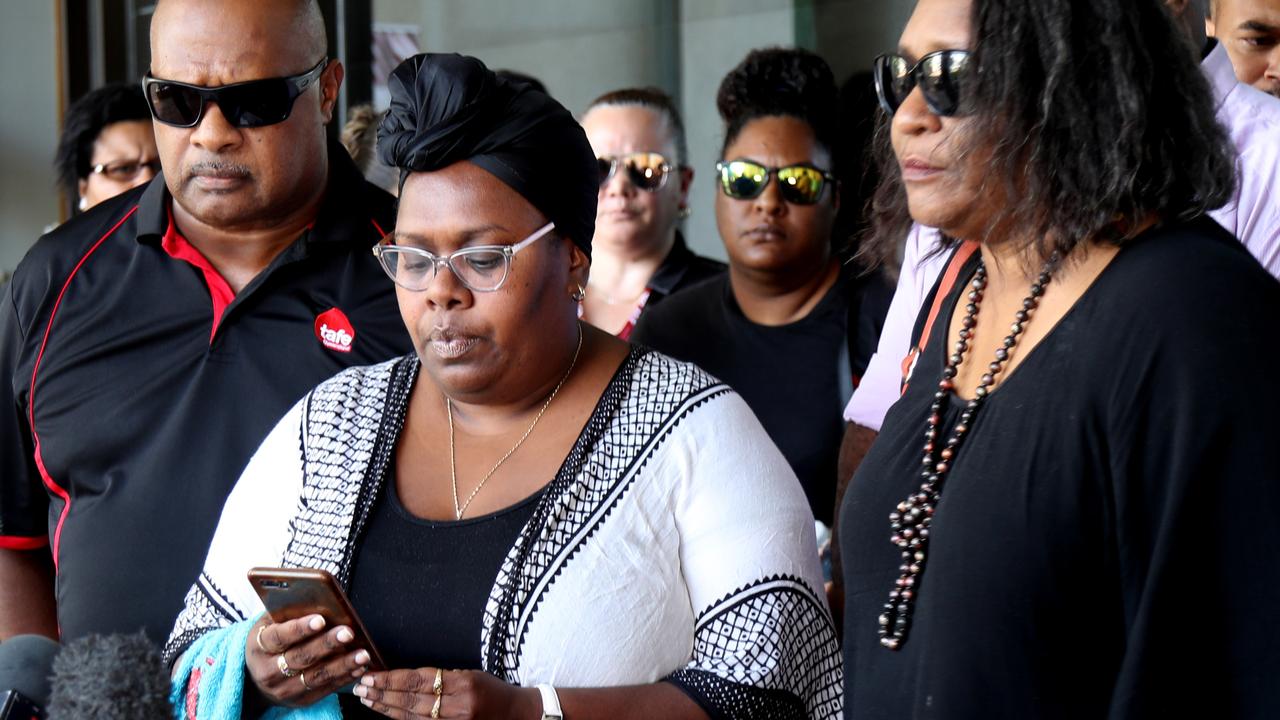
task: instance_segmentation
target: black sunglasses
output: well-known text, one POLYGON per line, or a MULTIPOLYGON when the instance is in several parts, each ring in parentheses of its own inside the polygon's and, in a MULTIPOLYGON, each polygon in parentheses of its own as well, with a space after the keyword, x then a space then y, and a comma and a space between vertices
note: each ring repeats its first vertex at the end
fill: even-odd
POLYGON ((970 53, 965 50, 942 50, 925 55, 914 65, 901 55, 887 54, 877 57, 874 62, 874 78, 878 96, 882 106, 890 116, 894 115, 915 87, 919 85, 926 103, 931 112, 939 116, 952 116, 960 114, 969 68, 970 53))
POLYGON ((318 80, 328 63, 327 57, 304 73, 288 77, 254 80, 211 88, 156 78, 148 73, 142 81, 145 96, 153 117, 160 122, 175 127, 190 128, 200 124, 207 103, 215 101, 228 122, 235 127, 252 128, 281 123, 289 117, 295 100, 318 80))
POLYGON ((722 191, 726 196, 740 200, 749 200, 758 197, 767 185, 771 176, 777 175, 780 194, 786 202, 796 205, 812 205, 818 202, 827 183, 835 181, 835 177, 829 173, 808 165, 798 165, 776 168, 771 168, 747 159, 719 162, 716 166, 722 191))

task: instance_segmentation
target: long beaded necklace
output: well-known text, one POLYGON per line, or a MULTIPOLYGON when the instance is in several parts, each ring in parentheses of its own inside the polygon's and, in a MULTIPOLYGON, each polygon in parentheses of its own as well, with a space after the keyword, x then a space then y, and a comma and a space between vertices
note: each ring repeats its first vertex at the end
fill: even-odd
POLYGON ((946 476, 978 410, 986 399, 997 376, 1001 373, 1027 322, 1037 307, 1059 259, 1056 253, 1047 261, 1023 302, 1007 335, 963 411, 950 437, 942 445, 938 443, 944 407, 955 387, 955 379, 975 331, 977 317, 987 283, 985 264, 980 260, 972 282, 959 337, 949 358, 930 409, 923 450, 922 483, 918 491, 900 503, 889 516, 892 533, 890 541, 901 550, 902 560, 900 574, 878 619, 880 644, 891 650, 899 650, 906 641, 923 571, 928 557, 930 527, 946 476))
POLYGON ((565 373, 547 398, 531 424, 514 446, 486 473, 464 502, 459 502, 456 474, 456 455, 454 441, 454 425, 450 400, 446 395, 446 406, 449 428, 451 481, 456 520, 460 520, 467 509, 480 490, 506 460, 522 446, 539 422, 551 403, 571 374, 576 365, 583 344, 583 332, 580 322, 578 328, 578 341, 572 361, 565 373))

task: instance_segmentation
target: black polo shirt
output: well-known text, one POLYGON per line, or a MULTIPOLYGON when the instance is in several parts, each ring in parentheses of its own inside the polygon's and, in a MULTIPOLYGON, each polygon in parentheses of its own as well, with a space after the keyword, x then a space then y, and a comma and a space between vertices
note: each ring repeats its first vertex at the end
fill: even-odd
POLYGON ((41 551, 50 545, 57 570, 58 617, 64 640, 88 634, 146 630, 153 640, 163 641, 201 567, 226 496, 259 443, 279 419, 306 391, 347 366, 375 363, 412 350, 390 282, 369 250, 394 221, 394 198, 364 181, 340 145, 329 148, 331 168, 324 203, 316 221, 263 272, 237 295, 171 223, 171 199, 162 178, 101 205, 42 237, 22 262, 0 300, 0 454, 0 547, 41 551))

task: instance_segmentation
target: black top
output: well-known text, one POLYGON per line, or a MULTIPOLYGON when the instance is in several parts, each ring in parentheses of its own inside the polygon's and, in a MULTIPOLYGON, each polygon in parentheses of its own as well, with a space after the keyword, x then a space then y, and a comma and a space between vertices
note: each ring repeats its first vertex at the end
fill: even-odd
POLYGON ((843 431, 842 415, 848 389, 855 385, 873 353, 893 289, 878 274, 860 278, 846 272, 806 317, 794 323, 776 327, 759 325, 746 318, 735 301, 727 274, 682 291, 642 317, 632 340, 682 360, 693 362, 729 385, 743 397, 788 461, 803 486, 816 519, 830 524, 833 516, 837 458, 843 431), (847 371, 855 377, 852 385, 839 377, 847 371))
MULTIPOLYGON (((405 510, 398 496, 393 464, 388 467, 383 494, 372 511, 354 559, 349 598, 382 656, 391 669, 434 667, 480 670, 482 624, 485 608, 503 561, 532 515, 541 491, 514 505, 491 514, 455 522, 424 520, 405 510)), ((346 716, 381 717, 351 697, 343 701, 346 716)))
MULTIPOLYGON (((1280 628, 1275 619, 1280 596, 1280 473, 1274 458, 1280 428, 1271 381, 1279 351, 1280 285, 1231 237, 1210 220, 1203 220, 1152 231, 1122 250, 1078 302, 988 397, 955 458, 937 507, 910 633, 899 652, 879 647, 876 620, 899 573, 900 551, 890 543, 889 513, 919 486, 926 416, 944 365, 942 332, 976 265, 974 259, 949 295, 905 397, 890 409, 880 433, 849 487, 839 518, 846 587, 845 650, 847 714, 858 719, 1276 717, 1280 712, 1280 628)), ((953 399, 942 421, 948 438, 960 412, 953 399)))
POLYGON ((481 666, 481 630, 484 609, 503 561, 531 516, 540 491, 512 506, 487 515, 455 521, 434 521, 416 517, 401 504, 391 465, 385 487, 386 493, 373 509, 353 562, 349 597, 390 668, 440 667, 478 670, 481 666))
POLYGON ((307 390, 347 366, 373 363, 405 353, 412 347, 399 315, 393 289, 369 249, 394 222, 393 198, 363 180, 340 145, 329 149, 330 170, 325 202, 315 223, 236 296, 170 222, 170 198, 162 178, 97 206, 43 237, 24 259, 0 302, 0 444, 0 548, 40 550, 49 543, 58 566, 58 618, 64 640, 90 633, 134 632, 144 627, 153 641, 163 642, 200 567, 225 499, 253 451, 276 422, 307 390))
POLYGON ((724 273, 727 267, 723 262, 695 254, 688 246, 681 232, 677 229, 674 243, 671 250, 650 279, 647 285, 650 295, 645 307, 646 311, 675 292, 687 288, 724 273))

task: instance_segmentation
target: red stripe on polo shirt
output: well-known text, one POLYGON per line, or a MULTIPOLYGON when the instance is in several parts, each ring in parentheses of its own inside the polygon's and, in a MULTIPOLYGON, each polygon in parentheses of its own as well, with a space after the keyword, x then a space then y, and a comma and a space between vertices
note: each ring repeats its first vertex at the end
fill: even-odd
POLYGON ((210 344, 215 336, 226 307, 234 300, 235 294, 226 280, 205 256, 180 234, 170 213, 168 225, 162 241, 162 248, 172 257, 185 261, 201 270, 211 297, 213 317, 210 335, 210 344))
POLYGON ((49 473, 42 458, 41 443, 36 427, 34 416, 38 371, 62 300, 73 279, 91 255, 136 212, 138 207, 134 206, 84 254, 77 263, 64 283, 53 306, 32 372, 28 399, 29 423, 35 446, 34 457, 38 470, 45 485, 53 494, 62 499, 64 504, 55 529, 52 546, 52 556, 56 573, 58 568, 61 533, 71 505, 69 492, 57 484, 49 473))
POLYGON ((0 549, 25 551, 38 549, 49 545, 48 536, 25 537, 16 536, 0 536, 0 549))

